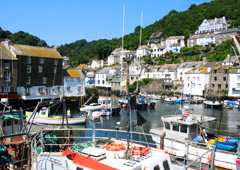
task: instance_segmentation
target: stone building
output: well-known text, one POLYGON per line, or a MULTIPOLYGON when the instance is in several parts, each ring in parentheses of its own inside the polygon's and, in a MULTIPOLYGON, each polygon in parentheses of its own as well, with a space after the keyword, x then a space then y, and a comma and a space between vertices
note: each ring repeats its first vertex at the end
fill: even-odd
POLYGON ((17 85, 17 59, 4 45, 0 43, 0 98, 16 99, 18 98, 16 93, 17 85))
POLYGON ((208 97, 215 97, 219 98, 227 96, 229 85, 228 86, 229 78, 229 74, 228 76, 229 71, 229 67, 227 66, 222 65, 222 63, 214 63, 213 65, 212 63, 209 79, 209 85, 206 92, 208 97))
MULTIPOLYGON (((63 63, 63 58, 58 52, 55 48, 48 48, 25 45, 12 44, 10 41, 3 41, 2 44, 11 57, 16 60, 15 64, 11 65, 12 62, 9 62, 8 67, 10 71, 13 66, 16 71, 12 72, 16 74, 12 74, 11 79, 19 97, 24 100, 30 100, 58 98, 63 94, 63 78, 62 71, 63 63)), ((5 88, 9 86, 5 86, 5 88)))

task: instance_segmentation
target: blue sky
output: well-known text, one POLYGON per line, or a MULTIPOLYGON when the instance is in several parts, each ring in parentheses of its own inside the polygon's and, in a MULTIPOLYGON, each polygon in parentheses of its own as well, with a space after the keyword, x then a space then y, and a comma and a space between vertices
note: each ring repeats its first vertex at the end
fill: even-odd
POLYGON ((46 41, 51 45, 58 45, 75 41, 81 39, 93 40, 103 38, 107 38, 120 37, 122 33, 122 7, 124 3, 126 7, 126 18, 125 27, 126 33, 132 32, 136 26, 140 24, 140 17, 142 9, 144 14, 143 25, 145 26, 151 24, 165 15, 171 10, 173 9, 182 11, 187 9, 193 3, 197 4, 208 1, 210 0, 0 0, 1 8, 0 23, 0 27, 11 31, 12 32, 16 32, 21 30, 33 34, 46 41))

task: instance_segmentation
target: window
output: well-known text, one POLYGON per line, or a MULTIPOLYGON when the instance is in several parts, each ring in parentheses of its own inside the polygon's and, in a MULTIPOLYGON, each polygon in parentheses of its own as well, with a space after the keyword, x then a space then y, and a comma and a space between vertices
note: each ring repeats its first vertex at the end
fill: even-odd
POLYGON ((102 84, 105 84, 105 82, 106 81, 102 80, 102 84))
POLYGON ((160 169, 159 165, 157 165, 152 169, 155 170, 160 170, 160 169))
POLYGON ((31 84, 31 77, 27 77, 26 80, 26 84, 29 85, 31 84))
POLYGON ((41 58, 39 61, 40 64, 44 64, 44 59, 41 58))
POLYGON ((44 89, 43 87, 42 87, 38 89, 40 95, 44 95, 45 94, 44 89))
POLYGON ((43 66, 39 65, 38 68, 38 72, 41 73, 43 72, 43 66))
POLYGON ((11 81, 11 74, 9 70, 4 70, 4 81, 11 81))
POLYGON ((240 75, 238 75, 237 78, 237 80, 240 80, 240 75))
POLYGON ((218 84, 218 89, 221 89, 221 84, 218 84))
POLYGON ((163 164, 164 170, 170 170, 170 168, 167 160, 166 160, 162 162, 164 163, 163 164))
POLYGON ((217 77, 215 75, 214 80, 217 81, 217 77))
POLYGON ((31 73, 31 65, 27 65, 26 70, 27 73, 31 73))
POLYGON ((226 77, 223 77, 223 81, 226 81, 226 77))
POLYGON ((167 122, 165 122, 165 127, 166 129, 170 129, 170 124, 167 122))
POLYGON ((47 78, 45 77, 43 77, 43 84, 46 84, 47 82, 47 78))
POLYGON ((100 84, 100 80, 98 80, 98 84, 100 84))
POLYGON ((26 92, 26 96, 29 96, 30 94, 30 90, 27 86, 25 90, 26 92))
POLYGON ((54 65, 57 66, 58 64, 58 60, 54 60, 54 65))
POLYGON ((225 88, 228 88, 228 84, 227 85, 226 83, 225 88))
POLYGON ((7 86, 3 88, 3 92, 5 93, 9 93, 10 91, 10 87, 7 86))
POLYGON ((31 64, 31 57, 27 57, 26 62, 27 64, 31 64))
POLYGON ((215 75, 217 72, 217 70, 214 70, 215 75))
POLYGON ((187 125, 181 125, 181 130, 179 130, 183 133, 187 133, 187 125))
POLYGON ((235 84, 237 85, 237 88, 240 88, 240 83, 235 84))
POLYGON ((174 131, 179 131, 179 125, 177 124, 173 124, 173 127, 172 127, 174 131))
POLYGON ((212 88, 216 87, 215 86, 215 84, 212 84, 212 88))

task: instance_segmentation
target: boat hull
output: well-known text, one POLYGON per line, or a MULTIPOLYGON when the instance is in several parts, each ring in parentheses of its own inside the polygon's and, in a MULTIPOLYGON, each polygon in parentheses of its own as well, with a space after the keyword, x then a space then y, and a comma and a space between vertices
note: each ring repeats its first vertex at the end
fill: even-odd
MULTIPOLYGON (((196 160, 200 157, 202 156, 201 161, 202 163, 209 164, 209 157, 211 156, 211 152, 209 148, 207 147, 194 144, 195 145, 187 145, 187 142, 182 142, 171 139, 164 139, 164 150, 173 155, 184 158, 185 154, 189 160, 196 160), (187 149, 188 151, 187 156, 186 153, 187 149)), ((228 169, 236 169, 236 164, 237 154, 230 152, 223 151, 217 150, 215 153, 215 160, 214 162, 216 167, 218 167, 228 169)), ((152 134, 152 138, 159 146, 160 144, 160 136, 156 134, 152 134)))
POLYGON ((76 117, 72 118, 74 117, 68 117, 66 122, 66 118, 65 117, 63 122, 63 118, 60 116, 45 117, 41 117, 36 115, 37 116, 33 119, 29 120, 29 119, 31 115, 32 114, 27 114, 27 121, 30 123, 40 125, 59 125, 66 124, 71 125, 78 124, 82 124, 86 122, 86 116, 76 117))

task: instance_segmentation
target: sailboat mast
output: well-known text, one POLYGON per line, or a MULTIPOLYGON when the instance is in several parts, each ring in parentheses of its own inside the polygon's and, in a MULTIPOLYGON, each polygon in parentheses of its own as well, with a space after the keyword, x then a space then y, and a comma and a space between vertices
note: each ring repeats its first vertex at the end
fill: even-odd
POLYGON ((123 13, 122 24, 123 22, 122 29, 122 51, 124 48, 124 42, 125 28, 125 4, 123 4, 123 13))
MULTIPOLYGON (((142 41, 142 34, 143 20, 143 11, 141 11, 140 22, 140 27, 139 42, 139 47, 141 47, 142 41)), ((139 76, 137 80, 137 93, 139 90, 139 79, 141 75, 142 70, 141 65, 140 61, 141 62, 140 56, 137 60, 138 63, 140 67, 140 71, 139 76)))
POLYGON ((139 48, 142 44, 142 34, 143 20, 143 11, 141 11, 140 22, 140 32, 139 37, 140 35, 139 40, 139 48))

